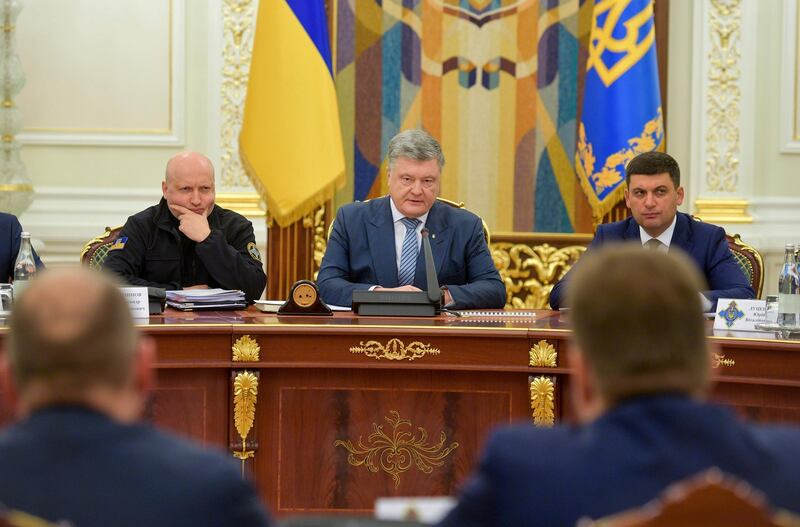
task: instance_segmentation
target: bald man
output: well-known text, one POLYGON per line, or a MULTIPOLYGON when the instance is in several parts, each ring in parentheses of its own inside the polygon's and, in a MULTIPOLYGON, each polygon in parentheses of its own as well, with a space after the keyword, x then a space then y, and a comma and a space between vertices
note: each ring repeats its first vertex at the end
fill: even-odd
POLYGON ((134 328, 129 307, 113 281, 101 272, 77 268, 49 271, 34 279, 13 305, 4 356, 0 357, 0 379, 4 400, 14 401, 20 420, 0 433, 0 501, 7 507, 53 521, 62 521, 80 527, 106 527, 230 525, 260 527, 268 525, 268 516, 250 484, 241 478, 239 467, 231 457, 202 448, 137 422, 144 408, 153 379, 154 341, 141 337, 134 328))
POLYGON ((160 287, 169 290, 196 288, 210 288, 239 289, 244 291, 247 301, 252 302, 260 297, 265 287, 266 278, 251 222, 237 213, 215 205, 215 186, 213 165, 207 157, 196 152, 181 152, 168 161, 162 188, 163 197, 160 203, 130 217, 124 226, 117 241, 110 248, 103 267, 117 274, 132 285, 160 287))

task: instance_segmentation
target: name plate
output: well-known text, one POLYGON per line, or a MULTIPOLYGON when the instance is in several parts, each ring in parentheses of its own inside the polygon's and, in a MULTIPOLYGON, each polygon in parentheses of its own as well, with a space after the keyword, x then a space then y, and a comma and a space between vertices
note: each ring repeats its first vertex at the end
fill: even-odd
POLYGON ((755 324, 764 324, 766 321, 766 300, 755 300, 727 299, 721 298, 718 300, 714 324, 714 330, 743 331, 761 331, 755 328, 755 324))
POLYGON ((149 308, 148 291, 147 287, 122 287, 120 290, 127 301, 131 310, 132 315, 134 319, 149 318, 149 308))

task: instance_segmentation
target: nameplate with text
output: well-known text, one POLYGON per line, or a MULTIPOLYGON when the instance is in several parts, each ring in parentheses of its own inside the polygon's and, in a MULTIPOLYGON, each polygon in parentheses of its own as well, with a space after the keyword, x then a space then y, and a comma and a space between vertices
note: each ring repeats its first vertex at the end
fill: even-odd
POLYGON ((127 301, 131 310, 132 316, 136 319, 149 318, 149 310, 148 291, 147 287, 121 287, 120 290, 127 301))
POLYGON ((714 327, 715 330, 750 331, 761 331, 755 328, 755 324, 762 324, 766 322, 766 300, 753 300, 729 299, 719 298, 715 312, 714 327))

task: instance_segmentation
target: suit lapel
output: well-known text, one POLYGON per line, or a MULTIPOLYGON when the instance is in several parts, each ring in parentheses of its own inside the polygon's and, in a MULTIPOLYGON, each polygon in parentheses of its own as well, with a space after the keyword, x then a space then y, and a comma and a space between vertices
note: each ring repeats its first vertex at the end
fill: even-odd
MULTIPOLYGON (((444 205, 436 201, 430 211, 424 227, 428 229, 429 235, 429 239, 436 268, 437 276, 441 275, 442 266, 446 255, 447 249, 451 244, 451 240, 453 233, 451 226, 447 222, 442 209, 450 205, 444 205)), ((425 270, 424 252, 420 246, 415 273, 414 285, 419 288, 425 290, 427 286, 425 270)))
POLYGON ((396 287, 398 283, 394 226, 392 221, 389 203, 389 197, 379 198, 380 204, 375 208, 375 212, 366 224, 369 247, 377 282, 385 287, 396 287))
POLYGON ((636 241, 641 243, 641 235, 639 226, 637 222, 631 217, 628 220, 627 226, 623 234, 623 239, 629 241, 636 241))
POLYGON ((691 254, 693 246, 693 241, 691 235, 690 222, 689 217, 685 214, 677 213, 677 217, 676 224, 672 239, 670 243, 670 248, 674 247, 678 247, 685 251, 687 254, 691 254))

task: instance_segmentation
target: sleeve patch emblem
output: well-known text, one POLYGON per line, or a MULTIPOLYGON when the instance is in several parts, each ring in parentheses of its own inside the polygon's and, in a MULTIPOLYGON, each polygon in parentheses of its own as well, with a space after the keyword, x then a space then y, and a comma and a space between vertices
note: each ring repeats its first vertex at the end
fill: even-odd
POLYGON ((128 237, 121 237, 116 240, 115 240, 113 244, 109 246, 108 250, 110 251, 123 249, 128 240, 128 237))
POLYGON ((252 258, 257 261, 262 262, 259 250, 257 248, 255 243, 250 241, 247 245, 247 250, 251 257, 252 258))

